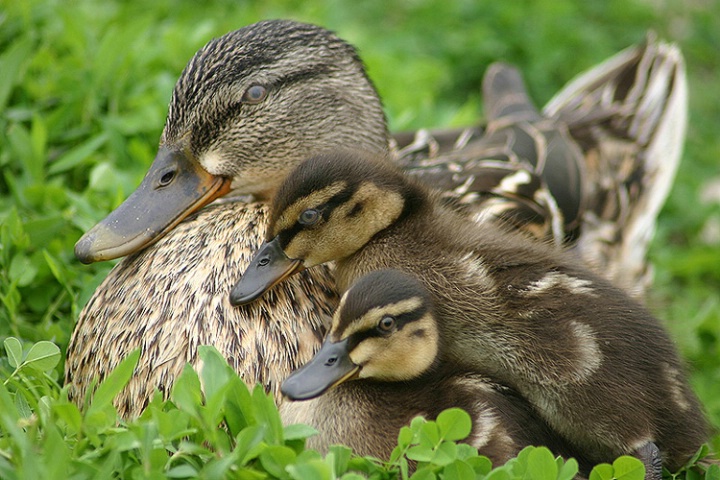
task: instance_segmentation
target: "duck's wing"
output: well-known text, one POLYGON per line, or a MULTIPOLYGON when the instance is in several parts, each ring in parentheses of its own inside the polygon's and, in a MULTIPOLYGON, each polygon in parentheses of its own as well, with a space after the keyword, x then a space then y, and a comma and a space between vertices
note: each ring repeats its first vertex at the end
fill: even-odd
POLYGON ((470 209, 476 221, 501 220, 540 238, 552 238, 557 245, 563 244, 577 228, 583 207, 583 154, 563 123, 556 120, 543 117, 528 96, 520 72, 508 64, 496 63, 489 67, 483 82, 483 93, 488 124, 485 129, 475 128, 458 131, 442 131, 438 136, 434 132, 420 131, 406 146, 400 143, 396 154, 408 171, 444 192, 444 196, 470 209))
POLYGON ((586 161, 587 206, 582 218, 582 231, 577 240, 577 248, 585 260, 596 266, 617 284, 631 289, 640 296, 651 281, 651 269, 647 261, 647 249, 655 231, 657 217, 674 181, 684 142, 687 120, 687 82, 683 57, 677 45, 660 42, 650 33, 644 44, 627 49, 574 79, 544 107, 544 114, 567 124, 571 133, 583 150, 586 161))
POLYGON ((394 151, 398 160, 408 171, 441 190, 454 201, 470 207, 477 221, 501 219, 540 238, 552 238, 555 243, 574 246, 585 261, 616 283, 641 297, 650 279, 646 255, 657 217, 674 179, 684 140, 687 112, 687 87, 683 58, 678 48, 656 40, 650 35, 645 43, 625 50, 580 75, 559 92, 540 113, 530 101, 517 69, 503 64, 492 64, 485 77, 483 90, 488 126, 395 135, 394 151))

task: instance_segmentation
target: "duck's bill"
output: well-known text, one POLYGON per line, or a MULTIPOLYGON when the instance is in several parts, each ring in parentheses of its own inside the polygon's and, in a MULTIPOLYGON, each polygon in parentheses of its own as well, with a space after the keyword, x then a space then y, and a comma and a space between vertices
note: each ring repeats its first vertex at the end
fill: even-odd
POLYGON ((348 348, 348 339, 338 342, 325 341, 320 349, 310 362, 290 375, 283 383, 281 387, 282 393, 291 400, 307 400, 318 397, 332 387, 351 379, 357 377, 361 368, 350 360, 348 348))
POLYGON ((186 217, 206 204, 230 191, 231 179, 213 175, 204 170, 193 156, 185 152, 162 147, 141 184, 122 204, 83 236, 75 245, 75 255, 84 264, 117 258, 136 252, 157 241, 186 217))
POLYGON ((243 275, 233 288, 230 294, 230 301, 233 306, 243 305, 254 301, 271 288, 293 274, 304 269, 302 261, 288 258, 280 245, 277 237, 271 241, 263 243, 243 275))

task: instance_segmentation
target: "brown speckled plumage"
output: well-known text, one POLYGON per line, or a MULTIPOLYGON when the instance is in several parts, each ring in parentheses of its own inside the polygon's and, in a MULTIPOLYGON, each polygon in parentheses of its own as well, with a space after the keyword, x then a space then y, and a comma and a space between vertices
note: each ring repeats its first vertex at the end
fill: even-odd
POLYGON ((270 292, 266 302, 239 308, 230 307, 227 293, 259 245, 260 233, 265 230, 267 209, 263 204, 231 202, 205 208, 181 224, 160 241, 143 252, 127 257, 116 266, 100 286, 81 314, 69 347, 67 382, 71 399, 81 403, 94 376, 106 374, 134 349, 141 346, 141 355, 134 377, 117 402, 121 416, 134 416, 139 414, 156 387, 167 394, 186 362, 196 363, 198 345, 214 345, 249 384, 261 383, 274 392, 278 392, 279 384, 290 372, 310 359, 324 335, 324 325, 335 308, 337 300, 333 280, 326 270, 315 271, 295 278, 270 292), (228 228, 237 223, 246 228, 228 228))

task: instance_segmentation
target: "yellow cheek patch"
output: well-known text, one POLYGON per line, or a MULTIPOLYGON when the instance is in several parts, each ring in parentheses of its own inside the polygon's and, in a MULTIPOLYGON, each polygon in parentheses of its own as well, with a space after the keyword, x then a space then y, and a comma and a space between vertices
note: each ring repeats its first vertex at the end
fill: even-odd
MULTIPOLYGON (((396 221, 403 209, 404 201, 399 193, 381 189, 369 182, 361 185, 351 198, 333 210, 324 223, 316 228, 304 229, 297 234, 284 250, 290 258, 303 259, 306 267, 341 259, 353 254, 367 244, 373 236, 396 221), (357 214, 350 214, 357 209, 357 214)), ((308 197, 310 201, 294 204, 280 217, 288 229, 293 226, 300 213, 311 205, 320 205, 338 192, 342 188, 333 188, 337 183, 308 197)), ((276 226, 275 231, 279 232, 283 228, 276 226)))
POLYGON ((397 192, 382 189, 369 181, 361 184, 350 200, 337 208, 333 213, 333 218, 346 219, 345 222, 361 235, 373 232, 371 236, 392 224, 400 215, 404 206, 403 197, 397 192), (348 216, 358 205, 362 206, 361 214, 353 216, 348 216))
POLYGON ((438 334, 434 321, 429 314, 386 337, 371 337, 361 342, 350 354, 350 358, 353 363, 363 366, 359 374, 359 378, 371 378, 388 381, 397 381, 408 380, 419 376, 431 366, 438 353, 438 334))

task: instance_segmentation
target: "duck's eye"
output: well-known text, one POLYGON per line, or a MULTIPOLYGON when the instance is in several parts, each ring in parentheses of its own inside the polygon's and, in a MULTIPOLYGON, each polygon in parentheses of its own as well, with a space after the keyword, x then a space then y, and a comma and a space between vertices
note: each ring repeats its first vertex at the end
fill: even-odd
POLYGON ((160 187, 164 187, 170 184, 173 180, 175 176, 176 172, 175 170, 170 170, 168 171, 167 171, 160 177, 159 184, 160 187))
POLYGON ((300 215, 298 220, 300 224, 308 226, 313 225, 318 222, 321 217, 320 212, 316 209, 308 209, 303 211, 300 215))
POLYGON ((260 85, 251 85, 244 93, 242 99, 244 103, 251 104, 257 104, 261 102, 266 98, 267 94, 267 90, 264 86, 260 85))
POLYGON ((385 316, 379 321, 378 325, 378 329, 383 332, 390 332, 395 326, 395 320, 393 317, 389 316, 385 316))

